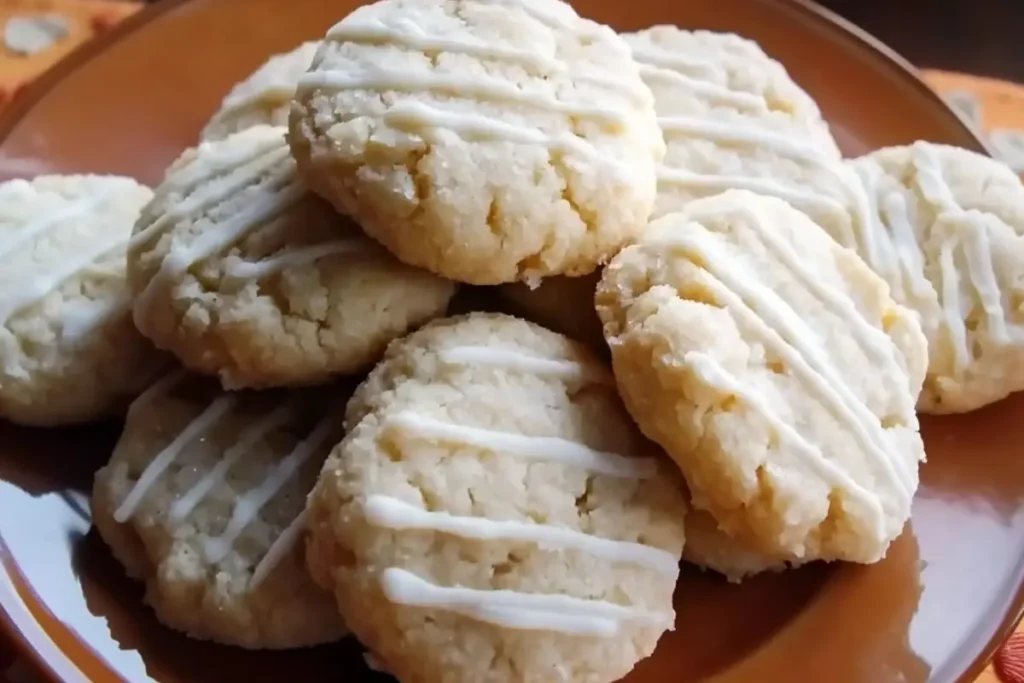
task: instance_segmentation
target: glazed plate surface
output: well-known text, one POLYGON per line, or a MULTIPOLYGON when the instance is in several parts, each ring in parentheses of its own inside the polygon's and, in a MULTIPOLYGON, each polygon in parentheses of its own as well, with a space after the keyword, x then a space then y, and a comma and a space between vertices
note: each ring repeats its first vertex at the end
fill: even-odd
MULTIPOLYGON (((677 629, 664 637, 655 656, 637 666, 628 683, 813 683, 972 682, 992 649, 1020 617, 1024 571, 1024 458, 1018 457, 1024 434, 1024 395, 972 414, 923 420, 928 457, 910 525, 882 563, 874 566, 813 566, 736 585, 685 568, 676 593, 677 629)), ((161 627, 143 605, 140 588, 128 581, 89 525, 87 496, 93 471, 105 461, 117 436, 118 424, 66 431, 31 431, 0 424, 0 613, 10 634, 54 679, 176 683, 233 680, 327 682, 388 680, 366 668, 357 643, 280 654, 252 653, 190 641, 161 627)), ((355 4, 346 0, 165 0, 60 64, 0 119, 0 179, 49 172, 118 173, 155 183, 168 163, 192 143, 228 88, 271 54, 319 36, 355 4)), ((896 57, 822 13, 793 0, 575 1, 579 12, 627 31, 658 23, 736 32, 761 42, 819 102, 846 154, 922 139, 981 149, 974 135, 896 57)))

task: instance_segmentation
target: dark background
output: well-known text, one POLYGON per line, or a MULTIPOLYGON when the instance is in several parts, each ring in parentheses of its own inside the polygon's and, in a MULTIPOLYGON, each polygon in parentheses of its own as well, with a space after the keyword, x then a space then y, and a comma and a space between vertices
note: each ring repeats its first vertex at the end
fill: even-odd
POLYGON ((876 36, 917 66, 957 71, 1012 80, 1024 83, 1024 0, 819 0, 820 3, 876 36))

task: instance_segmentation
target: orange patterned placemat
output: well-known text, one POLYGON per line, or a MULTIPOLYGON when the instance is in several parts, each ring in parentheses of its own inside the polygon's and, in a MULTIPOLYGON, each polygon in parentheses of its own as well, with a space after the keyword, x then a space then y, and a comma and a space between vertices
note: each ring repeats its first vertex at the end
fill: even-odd
MULTIPOLYGON (((3 41, 0 45, 0 108, 22 87, 80 44, 138 10, 142 3, 121 0, 0 0, 0 23, 3 27, 3 41), (12 19, 17 27, 12 29, 12 19)), ((962 74, 925 70, 925 79, 986 138, 993 153, 1024 174, 1024 86, 962 74)), ((1021 629, 997 655, 994 665, 986 669, 976 683, 1024 683, 1024 629, 1021 629)), ((7 643, 0 641, 0 683, 40 683, 37 674, 28 663, 18 658, 7 643)))

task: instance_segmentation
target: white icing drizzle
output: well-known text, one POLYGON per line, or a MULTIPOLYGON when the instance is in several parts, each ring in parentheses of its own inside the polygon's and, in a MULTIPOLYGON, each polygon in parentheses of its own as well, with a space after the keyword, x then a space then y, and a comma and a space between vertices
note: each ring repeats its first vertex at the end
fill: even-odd
POLYGON ((299 514, 282 532, 274 541, 253 571, 248 586, 250 590, 256 590, 264 581, 296 545, 305 530, 308 517, 308 509, 304 508, 299 514))
POLYGON ((285 270, 313 263, 328 256, 341 255, 367 254, 376 251, 375 246, 362 239, 347 239, 287 249, 257 262, 240 261, 227 268, 225 274, 233 278, 247 280, 260 280, 285 270))
POLYGON ((438 128, 453 132, 466 140, 491 140, 541 146, 560 153, 575 154, 604 164, 615 170, 622 181, 629 182, 632 176, 622 167, 622 162, 600 152, 586 140, 567 132, 551 135, 532 127, 509 123, 473 113, 445 111, 416 101, 399 101, 384 114, 384 122, 392 128, 421 136, 432 141, 438 139, 438 128))
POLYGON ((230 160, 239 160, 240 166, 231 171, 224 177, 214 182, 202 182, 229 169, 220 163, 197 163, 185 168, 180 174, 173 176, 168 182, 189 195, 171 207, 151 224, 131 237, 128 249, 135 249, 148 242, 170 224, 206 210, 230 198, 252 183, 253 179, 270 171, 288 160, 289 154, 283 139, 268 148, 255 147, 246 150, 247 154, 230 156, 230 160), (193 182, 186 182, 185 177, 195 176, 193 182))
POLYGON ((209 406, 186 426, 169 445, 159 452, 144 470, 113 515, 115 522, 122 523, 128 521, 135 512, 142 499, 159 477, 174 461, 189 443, 204 433, 233 410, 237 402, 235 396, 225 395, 212 402, 209 406))
POLYGON ((640 72, 645 81, 662 81, 675 85, 683 86, 695 94, 704 97, 709 101, 729 105, 742 111, 765 112, 768 108, 764 99, 751 93, 731 89, 726 86, 720 85, 710 81, 703 81, 680 72, 648 64, 639 64, 640 72))
POLYGON ((598 120, 620 128, 627 126, 630 118, 627 113, 609 107, 581 105, 563 102, 549 95, 524 89, 504 80, 478 75, 463 77, 453 73, 394 71, 375 69, 372 73, 352 74, 342 71, 315 71, 304 76, 299 83, 299 92, 310 89, 394 91, 443 93, 459 97, 473 97, 484 100, 501 101, 532 107, 545 111, 598 120))
POLYGON ((274 99, 286 104, 294 95, 296 91, 296 83, 269 83, 265 86, 246 95, 229 96, 223 101, 221 109, 216 115, 217 119, 223 119, 248 109, 258 106, 267 100, 274 99))
POLYGON ((884 513, 877 495, 862 486, 846 472, 822 454, 821 449, 807 441, 795 428, 778 416, 766 400, 756 392, 746 388, 711 356, 705 353, 692 351, 684 354, 684 360, 701 378, 703 382, 719 391, 733 395, 761 415, 785 443, 789 445, 816 474, 831 485, 860 500, 875 516, 877 534, 884 533, 884 513))
MULTIPOLYGON (((656 242, 666 247, 674 247, 698 256, 709 277, 706 283, 719 299, 752 330, 756 331, 768 346, 785 361, 796 377, 800 378, 834 416, 855 438, 867 454, 872 456, 909 500, 914 488, 913 481, 909 480, 904 467, 895 465, 900 459, 879 420, 853 393, 840 374, 833 366, 828 353, 821 347, 817 336, 778 295, 757 282, 756 278, 745 276, 734 269, 727 254, 716 246, 710 234, 702 228, 662 237, 656 242)), ((868 325, 860 315, 849 321, 853 325, 868 325)))
POLYGON ((172 504, 169 513, 169 519, 174 522, 181 522, 219 483, 223 482, 231 468, 243 457, 247 455, 259 440, 274 430, 282 427, 293 417, 298 406, 297 401, 292 400, 279 407, 241 432, 236 443, 225 451, 224 455, 211 470, 207 472, 189 489, 172 504))
POLYGON ((730 189, 740 189, 776 197, 808 213, 840 213, 846 211, 846 207, 839 201, 831 197, 795 187, 788 187, 768 178, 762 178, 732 175, 703 174, 665 167, 660 167, 657 173, 659 187, 681 186, 709 194, 723 192, 730 189))
POLYGON ((225 529, 220 536, 208 539, 204 546, 204 554, 209 562, 214 563, 223 560, 231 549, 233 544, 251 521, 257 516, 262 508, 317 450, 331 435, 334 430, 336 421, 329 417, 320 422, 313 430, 307 438, 302 441, 282 460, 278 464, 258 487, 246 493, 235 502, 231 517, 225 529))
POLYGON ((586 600, 563 595, 526 593, 508 590, 483 590, 460 587, 438 586, 403 569, 393 567, 384 570, 381 576, 382 590, 389 601, 401 605, 445 610, 510 629, 554 631, 571 635, 608 637, 616 634, 622 622, 640 621, 670 627, 672 620, 671 614, 652 613, 600 600, 586 600))
POLYGON ((127 416, 131 416, 146 408, 154 400, 159 397, 164 395, 175 387, 186 378, 187 372, 183 369, 177 369, 168 373, 152 384, 135 399, 129 406, 127 410, 127 416))
POLYGON ((656 475, 658 463, 652 458, 632 458, 596 450, 577 442, 555 437, 531 436, 454 424, 417 414, 410 411, 402 411, 389 416, 384 427, 397 430, 411 437, 432 441, 450 442, 496 453, 513 455, 526 459, 563 463, 606 475, 630 479, 644 479, 656 475))
POLYGON ((196 158, 189 163, 172 171, 165 179, 165 184, 181 190, 192 189, 199 184, 208 185, 205 181, 212 177, 247 165, 265 155, 283 152, 288 155, 287 146, 284 139, 285 128, 281 127, 281 138, 271 137, 253 139, 252 145, 237 145, 225 146, 206 141, 200 144, 195 150, 196 158))
POLYGON ((454 516, 446 512, 433 512, 421 509, 392 497, 381 495, 370 495, 364 503, 364 511, 369 524, 394 530, 433 530, 475 540, 504 540, 532 542, 543 548, 569 548, 615 562, 631 563, 650 568, 674 578, 678 571, 678 558, 670 552, 639 543, 610 540, 567 528, 543 524, 492 520, 481 517, 454 516))
POLYGON ((307 189, 295 180, 294 173, 290 171, 276 177, 264 186, 264 192, 259 193, 248 207, 230 218, 195 237, 191 244, 183 248, 172 248, 164 258, 160 266, 136 300, 134 310, 135 323, 141 327, 146 313, 152 310, 151 299, 164 283, 188 270, 192 265, 225 249, 237 241, 254 228, 280 215, 306 195, 307 189), (290 183, 284 188, 269 186, 281 179, 290 183))
POLYGON ((996 343, 1005 344, 1024 339, 1024 325, 1009 323, 1004 295, 995 272, 987 222, 995 219, 977 211, 962 209, 943 174, 941 162, 934 149, 926 143, 917 143, 911 147, 911 161, 920 193, 936 215, 931 231, 943 237, 937 253, 937 282, 931 282, 925 274, 925 257, 914 226, 919 220, 912 212, 913 207, 899 190, 882 192, 883 171, 870 157, 852 164, 871 200, 881 195, 880 205, 871 201, 862 229, 867 261, 890 283, 896 295, 918 311, 930 343, 944 332, 948 337, 953 354, 953 370, 961 371, 973 361, 965 318, 973 302, 972 290, 985 315, 989 335, 996 343), (958 254, 963 258, 962 268, 957 265, 958 254))
POLYGON ((567 30, 576 35, 583 35, 601 32, 597 29, 589 31, 584 30, 586 27, 578 15, 568 6, 561 3, 543 2, 536 2, 532 0, 477 0, 478 4, 500 6, 511 8, 520 9, 537 22, 552 29, 559 30, 567 30))
POLYGON ((614 386, 614 378, 604 367, 593 364, 587 364, 565 359, 552 359, 529 355, 511 349, 487 346, 459 346, 442 349, 438 354, 442 363, 451 365, 478 366, 517 370, 540 376, 557 378, 567 381, 609 385, 614 386))
POLYGON ((714 77, 723 75, 723 70, 714 63, 698 59, 652 46, 640 46, 635 44, 630 46, 633 58, 639 63, 683 74, 697 74, 714 77))
POLYGON ((64 262, 58 267, 46 274, 28 278, 21 288, 6 293, 0 300, 0 324, 6 323, 10 317, 26 307, 37 302, 56 289, 87 265, 120 247, 124 246, 127 240, 124 235, 106 235, 97 238, 98 246, 81 254, 77 257, 64 262))
POLYGON ((39 215, 15 232, 0 232, 0 260, 28 243, 41 234, 57 226, 66 224, 72 220, 97 208, 113 196, 113 189, 97 194, 80 198, 63 206, 55 212, 39 215))
POLYGON ((751 125, 733 121, 726 122, 694 117, 672 116, 658 118, 658 122, 664 133, 680 133, 690 136, 698 136, 722 143, 736 143, 754 145, 819 167, 828 168, 831 164, 831 160, 815 148, 760 126, 751 125))

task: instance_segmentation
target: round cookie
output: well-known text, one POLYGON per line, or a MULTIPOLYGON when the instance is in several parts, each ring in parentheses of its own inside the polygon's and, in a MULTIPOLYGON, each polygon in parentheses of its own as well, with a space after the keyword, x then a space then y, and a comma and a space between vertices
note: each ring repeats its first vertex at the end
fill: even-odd
POLYGON ((319 41, 309 41, 288 52, 274 55, 242 81, 235 85, 222 102, 219 109, 203 129, 200 137, 204 140, 220 140, 231 134, 256 125, 266 125, 283 126, 287 125, 291 102, 299 79, 309 68, 319 46, 319 41))
POLYGON ((0 183, 0 417, 28 425, 51 426, 85 422, 119 413, 151 380, 166 360, 136 331, 131 320, 124 264, 125 248, 138 212, 153 193, 132 179, 112 176, 50 176, 0 183))
POLYGON ((159 347, 171 351, 192 371, 218 375, 226 388, 296 385, 323 382, 333 375, 355 373, 372 366, 389 341, 444 311, 456 285, 429 273, 402 264, 305 187, 290 156, 282 128, 257 126, 186 152, 171 169, 137 222, 128 253, 128 275, 134 297, 134 318, 139 330, 159 347))
POLYGON ((558 274, 579 275, 591 272, 645 228, 656 193, 655 166, 665 151, 651 99, 624 42, 609 28, 581 18, 561 0, 445 0, 428 4, 412 0, 383 0, 356 10, 330 30, 309 74, 301 79, 289 125, 292 149, 311 186, 404 261, 459 281, 485 286, 558 274))
POLYGON ((588 275, 574 278, 560 276, 544 279, 535 288, 523 283, 502 285, 497 291, 511 312, 538 323, 549 329, 583 342, 598 352, 605 353, 607 349, 602 330, 602 325, 594 307, 594 295, 601 273, 597 271, 588 275))
POLYGON ((894 299, 919 313, 929 347, 929 367, 918 409, 931 413, 969 412, 1024 388, 1024 187, 1019 177, 1001 162, 966 150, 919 141, 911 146, 887 148, 849 162, 863 183, 867 194, 870 219, 861 224, 868 228, 840 242, 857 250, 867 263, 890 284, 894 299))
POLYGON ((879 559, 907 521, 924 451, 914 407, 925 373, 927 346, 915 314, 891 300, 886 284, 851 250, 839 246, 821 227, 781 200, 741 191, 732 191, 690 203, 688 210, 658 219, 639 243, 624 250, 606 268, 595 301, 612 354, 616 379, 626 405, 645 433, 664 447, 682 468, 697 508, 709 511, 726 532, 760 553, 791 555, 798 559, 839 559, 869 563, 879 559))
POLYGON ((398 680, 492 681, 616 681, 653 650, 662 632, 673 627, 672 599, 684 537, 685 505, 682 482, 657 448, 641 436, 621 406, 609 370, 581 345, 533 324, 504 315, 479 313, 436 321, 395 344, 351 399, 346 414, 348 437, 333 451, 310 498, 309 566, 316 581, 332 590, 352 631, 398 680))
POLYGON ((748 544, 734 538, 720 528, 712 515, 702 510, 691 510, 686 519, 686 544, 683 554, 684 561, 725 576, 731 582, 738 582, 760 573, 783 570, 790 566, 795 566, 802 563, 792 556, 772 556, 751 549, 748 544))
POLYGON ((332 602, 309 578, 304 561, 305 500, 329 451, 341 439, 344 391, 336 389, 300 392, 222 393, 210 380, 198 380, 178 370, 158 381, 132 405, 121 437, 108 464, 96 473, 92 503, 94 524, 130 576, 146 584, 146 600, 163 623, 194 638, 253 649, 301 647, 339 639, 346 632, 332 602))
POLYGON ((624 36, 641 68, 641 75, 654 94, 657 114, 668 150, 658 170, 658 193, 654 218, 685 207, 689 201, 733 189, 743 189, 784 199, 836 232, 850 232, 851 212, 857 207, 856 180, 842 164, 841 154, 814 100, 792 81, 783 65, 768 56, 757 43, 732 34, 703 31, 687 31, 671 26, 657 26, 624 36))

